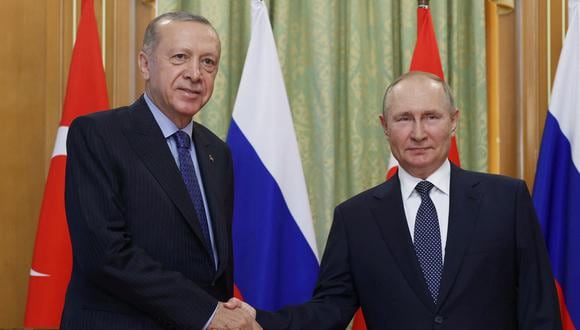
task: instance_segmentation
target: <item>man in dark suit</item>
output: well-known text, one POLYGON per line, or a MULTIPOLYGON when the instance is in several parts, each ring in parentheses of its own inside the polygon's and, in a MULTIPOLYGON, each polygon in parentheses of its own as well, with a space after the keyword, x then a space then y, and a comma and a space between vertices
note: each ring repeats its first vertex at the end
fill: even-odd
POLYGON ((459 114, 455 106, 448 86, 436 76, 420 72, 412 72, 399 77, 386 91, 381 122, 393 154, 400 164, 398 173, 388 181, 358 195, 337 206, 313 299, 306 304, 287 308, 275 313, 259 311, 257 320, 266 329, 345 329, 358 306, 362 308, 369 329, 419 330, 434 329, 466 330, 561 329, 558 303, 545 246, 525 182, 501 176, 466 171, 454 166, 447 160, 451 139, 455 132, 459 114))
POLYGON ((231 224, 233 201, 233 173, 231 156, 227 145, 203 126, 192 121, 192 117, 204 106, 211 97, 220 57, 220 42, 216 31, 205 18, 181 12, 163 14, 151 22, 146 30, 142 50, 139 55, 139 65, 146 83, 145 92, 133 105, 78 118, 71 124, 67 140, 66 209, 73 250, 73 267, 61 323, 62 329, 147 329, 176 328, 180 329, 253 328, 253 316, 245 310, 223 308, 223 302, 233 295, 231 224))

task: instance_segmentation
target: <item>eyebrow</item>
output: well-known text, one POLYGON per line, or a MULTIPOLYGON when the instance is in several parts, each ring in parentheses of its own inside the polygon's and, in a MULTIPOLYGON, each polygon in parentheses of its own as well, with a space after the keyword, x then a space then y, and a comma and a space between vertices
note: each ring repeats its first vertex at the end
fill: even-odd
POLYGON ((413 114, 409 111, 406 111, 404 112, 393 114, 393 117, 408 116, 413 114))
POLYGON ((427 110, 422 113, 424 115, 428 115, 435 114, 440 115, 441 113, 439 111, 435 110, 427 110))

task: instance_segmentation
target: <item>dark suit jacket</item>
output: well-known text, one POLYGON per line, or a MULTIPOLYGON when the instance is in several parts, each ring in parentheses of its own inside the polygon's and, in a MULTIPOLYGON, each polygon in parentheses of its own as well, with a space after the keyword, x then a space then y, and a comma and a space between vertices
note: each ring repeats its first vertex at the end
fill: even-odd
POLYGON ((545 246, 527 188, 522 181, 500 176, 468 172, 452 166, 451 176, 449 225, 438 305, 432 303, 416 257, 404 212, 398 176, 348 200, 337 207, 321 266, 318 284, 311 302, 304 305, 284 309, 278 313, 258 312, 258 321, 266 329, 345 329, 356 309, 361 305, 369 329, 417 330, 438 329, 470 330, 561 329, 558 304, 545 246))
POLYGON ((164 328, 199 329, 207 322, 219 300, 227 300, 233 293, 231 226, 233 199, 233 171, 230 153, 227 145, 204 127, 194 122, 193 135, 211 217, 219 261, 218 270, 214 268, 191 201, 179 170, 160 129, 142 97, 133 105, 77 118, 70 127, 67 140, 66 199, 66 210, 73 251, 73 268, 60 327, 72 329, 155 329, 164 328))

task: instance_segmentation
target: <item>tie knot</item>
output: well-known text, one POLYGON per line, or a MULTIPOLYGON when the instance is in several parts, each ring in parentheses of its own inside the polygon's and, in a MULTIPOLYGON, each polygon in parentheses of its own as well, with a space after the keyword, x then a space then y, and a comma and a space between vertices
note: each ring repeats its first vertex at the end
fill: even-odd
POLYGON ((431 182, 425 180, 420 182, 416 185, 415 189, 421 196, 421 198, 423 198, 428 195, 430 191, 434 186, 431 182))
POLYGON ((173 136, 176 142, 178 148, 182 148, 189 149, 189 148, 191 144, 191 140, 189 136, 186 132, 180 130, 176 132, 175 132, 173 136))

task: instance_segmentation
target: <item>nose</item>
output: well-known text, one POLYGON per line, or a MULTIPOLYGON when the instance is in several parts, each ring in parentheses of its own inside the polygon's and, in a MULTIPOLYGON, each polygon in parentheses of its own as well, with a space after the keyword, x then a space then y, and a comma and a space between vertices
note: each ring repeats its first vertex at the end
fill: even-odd
POLYGON ((411 138, 416 141, 421 141, 425 139, 426 139, 426 137, 425 130, 423 126, 422 121, 414 121, 413 126, 411 134, 411 138))
POLYGON ((191 61, 191 62, 184 71, 184 77, 193 81, 194 82, 200 79, 201 74, 200 69, 200 64, 195 61, 191 61))

